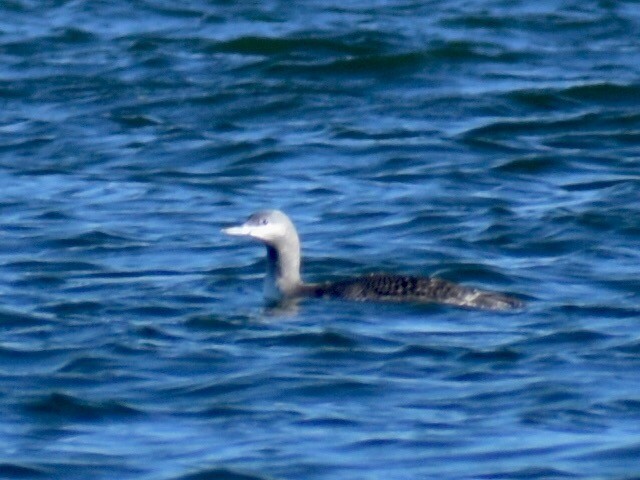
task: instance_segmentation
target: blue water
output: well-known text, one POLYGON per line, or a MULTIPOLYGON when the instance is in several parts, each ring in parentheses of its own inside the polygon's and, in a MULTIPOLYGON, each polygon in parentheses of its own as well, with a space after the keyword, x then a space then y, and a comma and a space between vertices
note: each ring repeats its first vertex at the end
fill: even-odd
POLYGON ((301 2, 8 0, 0 3, 0 459, 0 478, 224 480, 303 479, 639 478, 640 471, 640 9, 634 1, 310 1, 301 2), (436 275, 477 287, 513 293, 529 303, 523 313, 503 314, 442 307, 309 301, 293 309, 265 309, 261 295, 263 248, 222 236, 219 228, 241 221, 254 210, 276 207, 294 219, 304 242, 304 277, 311 282, 376 271, 436 275))

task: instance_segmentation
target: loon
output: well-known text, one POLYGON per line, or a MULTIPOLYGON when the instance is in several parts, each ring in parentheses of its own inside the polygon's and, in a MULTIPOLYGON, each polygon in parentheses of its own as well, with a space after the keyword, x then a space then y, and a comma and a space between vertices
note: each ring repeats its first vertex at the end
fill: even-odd
POLYGON ((436 303, 489 310, 509 310, 524 307, 523 302, 516 298, 499 293, 464 286, 435 277, 410 276, 384 273, 374 273, 350 279, 331 282, 315 283, 303 283, 300 273, 301 250, 300 242, 295 226, 286 214, 278 210, 265 210, 253 213, 243 225, 222 229, 226 235, 250 237, 265 244, 267 251, 267 269, 264 281, 264 296, 269 303, 277 303, 285 300, 304 297, 329 298, 338 298, 357 301, 403 302, 420 303, 436 303))

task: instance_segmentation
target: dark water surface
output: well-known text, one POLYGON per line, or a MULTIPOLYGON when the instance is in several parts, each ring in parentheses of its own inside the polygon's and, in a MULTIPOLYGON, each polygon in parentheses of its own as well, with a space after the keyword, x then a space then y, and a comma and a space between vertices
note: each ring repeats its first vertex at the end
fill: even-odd
POLYGON ((640 447, 640 6, 633 1, 305 1, 301 2, 8 0, 0 3, 0 293, 0 478, 131 479, 322 479, 639 478, 640 447), (222 237, 218 230, 265 206, 282 208, 296 221, 304 243, 304 276, 311 281, 376 271, 434 274, 467 284, 514 293, 530 301, 523 313, 501 314, 440 307, 310 301, 293 310, 265 310, 261 300, 262 248, 222 237))

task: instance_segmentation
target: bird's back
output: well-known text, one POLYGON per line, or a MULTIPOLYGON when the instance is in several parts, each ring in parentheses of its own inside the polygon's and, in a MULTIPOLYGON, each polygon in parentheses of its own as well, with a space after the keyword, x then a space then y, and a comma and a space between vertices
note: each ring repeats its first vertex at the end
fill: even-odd
POLYGON ((490 292, 464 286, 438 278, 399 275, 379 273, 346 280, 307 285, 303 289, 302 294, 307 296, 333 298, 341 298, 359 301, 414 302, 421 303, 440 303, 473 308, 479 308, 493 310, 507 310, 522 307, 522 302, 515 298, 500 293, 490 292))

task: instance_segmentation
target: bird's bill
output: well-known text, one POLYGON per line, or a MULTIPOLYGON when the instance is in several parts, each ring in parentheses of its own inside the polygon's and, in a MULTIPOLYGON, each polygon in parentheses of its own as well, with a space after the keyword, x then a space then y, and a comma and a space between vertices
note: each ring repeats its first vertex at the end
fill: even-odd
POLYGON ((252 227, 245 224, 241 225, 222 229, 222 233, 233 236, 251 236, 253 229, 252 227))

